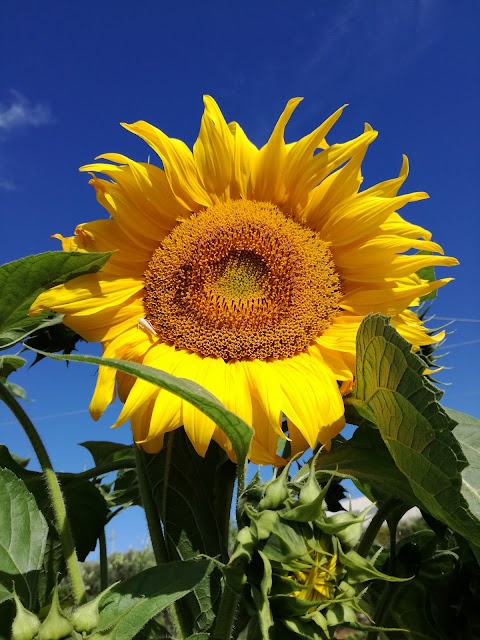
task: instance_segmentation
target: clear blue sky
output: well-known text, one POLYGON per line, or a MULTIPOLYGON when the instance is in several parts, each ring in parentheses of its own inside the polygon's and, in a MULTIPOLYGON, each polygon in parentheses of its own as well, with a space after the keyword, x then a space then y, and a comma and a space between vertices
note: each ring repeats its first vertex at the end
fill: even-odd
MULTIPOLYGON (((478 416, 477 362, 480 358, 480 306, 478 302, 479 124, 480 102, 478 84, 480 3, 475 0, 302 0, 294 4, 289 0, 244 1, 231 8, 225 2, 174 2, 109 0, 76 2, 26 0, 21 3, 3 3, 0 12, 0 210, 3 227, 0 242, 2 262, 60 247, 48 236, 57 232, 71 236, 76 224, 105 216, 84 176, 76 169, 103 152, 119 152, 144 162, 151 150, 117 124, 144 119, 192 145, 198 132, 204 92, 215 96, 228 120, 238 120, 254 142, 263 145, 288 97, 305 96, 286 131, 292 140, 308 132, 345 102, 350 105, 328 141, 333 143, 359 134, 365 120, 381 132, 365 162, 366 186, 397 174, 403 152, 410 156, 411 170, 406 189, 428 191, 432 199, 411 205, 402 211, 408 219, 432 230, 434 239, 460 260, 460 266, 438 274, 455 276, 456 281, 441 290, 433 309, 438 316, 468 319, 453 323, 454 334, 448 337, 442 380, 453 385, 446 387, 445 404, 478 416)), ((78 471, 90 465, 89 454, 75 444, 88 439, 112 439, 129 443, 129 427, 108 431, 118 408, 114 408, 98 423, 93 423, 86 410, 95 380, 95 370, 84 365, 44 362, 11 379, 26 387, 31 401, 26 408, 36 423, 59 470, 78 471)), ((147 538, 140 513, 114 522, 115 549, 142 546, 147 538)), ((31 455, 29 445, 5 408, 0 407, 0 440, 19 455, 31 455)), ((99 352, 96 346, 88 345, 83 352, 99 352)))

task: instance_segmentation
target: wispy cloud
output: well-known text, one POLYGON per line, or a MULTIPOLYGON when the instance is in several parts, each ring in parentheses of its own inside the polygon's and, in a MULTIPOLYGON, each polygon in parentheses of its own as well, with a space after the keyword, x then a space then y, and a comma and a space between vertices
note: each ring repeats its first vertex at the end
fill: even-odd
POLYGON ((5 179, 0 176, 0 190, 6 191, 9 192, 16 191, 17 188, 14 182, 10 181, 12 180, 5 179))
POLYGON ((0 102, 0 131, 8 132, 12 130, 31 126, 35 127, 50 123, 52 119, 51 111, 48 105, 38 102, 33 102, 17 91, 11 89, 11 98, 6 102, 0 102))
MULTIPOLYGON (((0 143, 3 146, 7 144, 9 138, 13 132, 22 130, 33 127, 39 127, 53 122, 53 118, 51 110, 47 104, 37 101, 36 102, 31 100, 17 90, 12 89, 6 99, 0 99, 0 143)), ((7 161, 6 152, 0 147, 0 193, 7 193, 16 191, 18 188, 16 182, 10 179, 5 169, 11 163, 7 161)))

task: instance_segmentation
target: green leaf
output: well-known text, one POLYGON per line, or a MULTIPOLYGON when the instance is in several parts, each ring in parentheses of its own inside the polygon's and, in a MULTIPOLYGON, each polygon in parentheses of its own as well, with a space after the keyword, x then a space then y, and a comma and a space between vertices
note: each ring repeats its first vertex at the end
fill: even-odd
MULTIPOLYGON (((93 482, 83 479, 78 479, 75 474, 63 473, 57 473, 66 502, 68 513, 76 548, 80 559, 84 560, 90 551, 94 551, 99 536, 105 525, 108 511, 105 500, 101 492, 93 482)), ((13 471, 17 477, 24 481, 28 489, 34 496, 40 509, 54 531, 51 502, 47 492, 42 474, 22 468, 12 457, 5 445, 0 445, 0 465, 13 471)))
POLYGON ((7 380, 7 381, 3 383, 4 385, 10 392, 14 397, 20 398, 24 400, 27 400, 27 395, 25 389, 24 389, 20 386, 7 380))
POLYGON ((460 444, 464 454, 468 461, 468 465, 462 472, 462 485, 461 492, 468 505, 471 513, 478 519, 480 519, 480 420, 477 419, 467 414, 449 409, 447 409, 448 416, 458 424, 453 431, 454 435, 460 444))
POLYGON ((5 379, 13 372, 20 368, 26 364, 26 360, 20 356, 12 355, 5 355, 0 357, 0 377, 5 379))
POLYGON ((421 503, 424 509, 475 545, 480 544, 480 522, 471 512, 467 502, 461 493, 462 481, 461 471, 466 467, 467 461, 452 431, 455 424, 438 402, 441 394, 423 374, 424 362, 411 352, 411 345, 398 334, 388 323, 388 319, 377 314, 371 314, 362 322, 357 337, 357 361, 356 384, 353 402, 361 416, 377 427, 397 467, 406 477, 414 494, 421 503))
POLYGON ((96 466, 100 466, 104 464, 120 460, 131 460, 134 464, 135 457, 132 445, 128 445, 107 441, 87 441, 79 444, 90 452, 96 466))
MULTIPOLYGON (((383 499, 394 496, 409 504, 420 504, 412 490, 406 477, 397 467, 380 435, 379 431, 365 424, 356 430, 351 439, 334 446, 330 452, 323 451, 317 456, 316 464, 319 474, 330 471, 333 475, 360 481, 370 487, 377 498, 383 499)), ((303 468, 295 477, 295 481, 301 480, 303 468)), ((304 470, 304 475, 309 471, 304 470)))
POLYGON ((15 584, 15 590, 27 608, 33 610, 36 598, 39 573, 42 566, 48 530, 48 526, 33 497, 26 488, 25 484, 8 469, 0 469, 0 512, 1 516, 0 537, 0 603, 12 597, 12 584, 15 584))
POLYGON ((133 577, 122 582, 113 588, 101 602, 100 611, 100 621, 95 632, 105 632, 111 630, 111 636, 117 640, 131 640, 144 627, 146 623, 174 602, 188 593, 207 576, 211 570, 211 561, 207 559, 199 559, 179 562, 174 562, 165 564, 145 570, 133 577))
POLYGON ((0 266, 0 298, 2 302, 0 309, 0 348, 6 348, 24 339, 34 331, 40 328, 61 322, 61 317, 57 316, 53 317, 51 313, 45 312, 35 317, 31 317, 27 314, 31 306, 40 293, 57 285, 62 284, 75 277, 98 271, 108 259, 111 253, 84 253, 48 252, 28 257, 0 266))
MULTIPOLYGON (((146 471, 152 490, 153 497, 164 528, 170 560, 190 559, 202 554, 219 558, 224 561, 228 560, 227 550, 229 527, 230 504, 234 481, 235 465, 229 461, 224 451, 215 442, 210 445, 204 458, 198 456, 183 429, 167 434, 165 447, 156 455, 144 455, 146 462, 146 471)), ((192 624, 200 631, 207 629, 213 621, 220 590, 219 573, 215 572, 195 588, 194 592, 184 600, 192 615, 192 624)))
MULTIPOLYGON (((125 508, 132 505, 143 506, 140 495, 136 468, 132 468, 118 471, 114 482, 108 486, 109 492, 106 496, 106 500, 111 508, 121 507, 125 508)), ((100 485, 105 488, 105 485, 100 485)))
POLYGON ((87 363, 102 366, 110 367, 145 380, 186 400, 214 421, 224 432, 232 443, 239 465, 243 465, 247 457, 254 430, 240 418, 230 411, 212 394, 193 381, 177 377, 149 366, 117 359, 78 355, 56 355, 43 353, 53 359, 87 363))

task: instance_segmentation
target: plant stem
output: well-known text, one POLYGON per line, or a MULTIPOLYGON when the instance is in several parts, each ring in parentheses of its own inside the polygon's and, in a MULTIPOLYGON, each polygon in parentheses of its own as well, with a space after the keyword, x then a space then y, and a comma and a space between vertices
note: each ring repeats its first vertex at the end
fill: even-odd
POLYGON ((239 501, 242 494, 245 490, 246 465, 246 461, 244 464, 237 466, 237 485, 236 508, 236 513, 237 525, 240 531, 240 519, 241 515, 239 505, 239 501))
POLYGON ((105 529, 104 527, 99 537, 99 549, 100 571, 100 590, 103 591, 107 588, 109 584, 108 571, 108 560, 106 540, 105 529))
POLYGON ((166 444, 166 456, 164 474, 163 479, 162 502, 162 508, 161 521, 165 528, 166 525, 167 502, 169 483, 169 477, 172 457, 173 443, 175 436, 175 431, 166 434, 167 443, 166 444))
MULTIPOLYGON (((392 576, 396 575, 397 566, 396 557, 396 544, 397 526, 405 510, 400 509, 398 504, 390 511, 386 518, 389 529, 389 542, 390 540, 389 557, 388 574, 392 576)), ((393 595, 396 587, 392 582, 388 582, 378 601, 374 617, 375 625, 382 626, 385 614, 388 610, 393 595)), ((377 632, 371 631, 367 635, 367 640, 375 640, 377 632)))
POLYGON ((130 469, 135 467, 134 461, 130 460, 118 460, 114 461, 108 462, 102 464, 78 473, 74 474, 76 479, 89 479, 97 477, 105 474, 123 469, 130 469))
MULTIPOLYGON (((230 640, 232 631, 233 624, 235 619, 239 596, 229 585, 227 576, 221 598, 214 632, 214 636, 220 640, 230 640)), ((241 516, 239 502, 241 496, 245 489, 246 463, 237 466, 237 482, 236 513, 237 525, 240 530, 241 524, 240 520, 241 516)))
POLYGON ((85 589, 81 574, 72 534, 60 485, 57 477, 53 469, 51 461, 39 434, 26 413, 15 397, 4 385, 0 383, 0 397, 14 414, 24 430, 34 450, 40 464, 51 499, 56 525, 60 539, 70 581, 76 603, 81 605, 85 600, 85 589))
POLYGON ((233 624, 235 619, 239 595, 232 590, 227 581, 226 580, 224 587, 216 620, 216 623, 214 631, 214 637, 219 640, 230 640, 232 631, 233 624))
POLYGON ((380 505, 375 515, 366 529, 360 542, 357 548, 357 553, 363 557, 366 557, 383 523, 387 518, 390 512, 397 506, 398 502, 395 498, 390 498, 380 505))
MULTIPOLYGON (((134 445, 137 476, 142 503, 144 508, 149 532, 153 550, 157 566, 169 562, 168 552, 158 513, 151 491, 151 486, 146 471, 145 460, 143 451, 136 445, 134 445)), ((188 627, 188 623, 185 619, 179 603, 175 602, 168 609, 169 616, 174 628, 178 640, 183 640, 190 635, 190 631, 188 627)))

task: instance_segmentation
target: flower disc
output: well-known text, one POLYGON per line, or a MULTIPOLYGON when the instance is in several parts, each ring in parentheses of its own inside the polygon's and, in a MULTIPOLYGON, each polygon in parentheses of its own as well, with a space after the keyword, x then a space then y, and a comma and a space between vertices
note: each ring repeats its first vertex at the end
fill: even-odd
POLYGON ((220 357, 226 361, 253 358, 264 360, 290 357, 304 350, 327 327, 338 312, 338 304, 341 298, 339 277, 336 273, 329 249, 316 232, 304 227, 286 216, 274 205, 260 202, 235 200, 213 206, 181 223, 168 235, 153 255, 146 271, 144 305, 147 319, 162 340, 205 356, 220 357))

